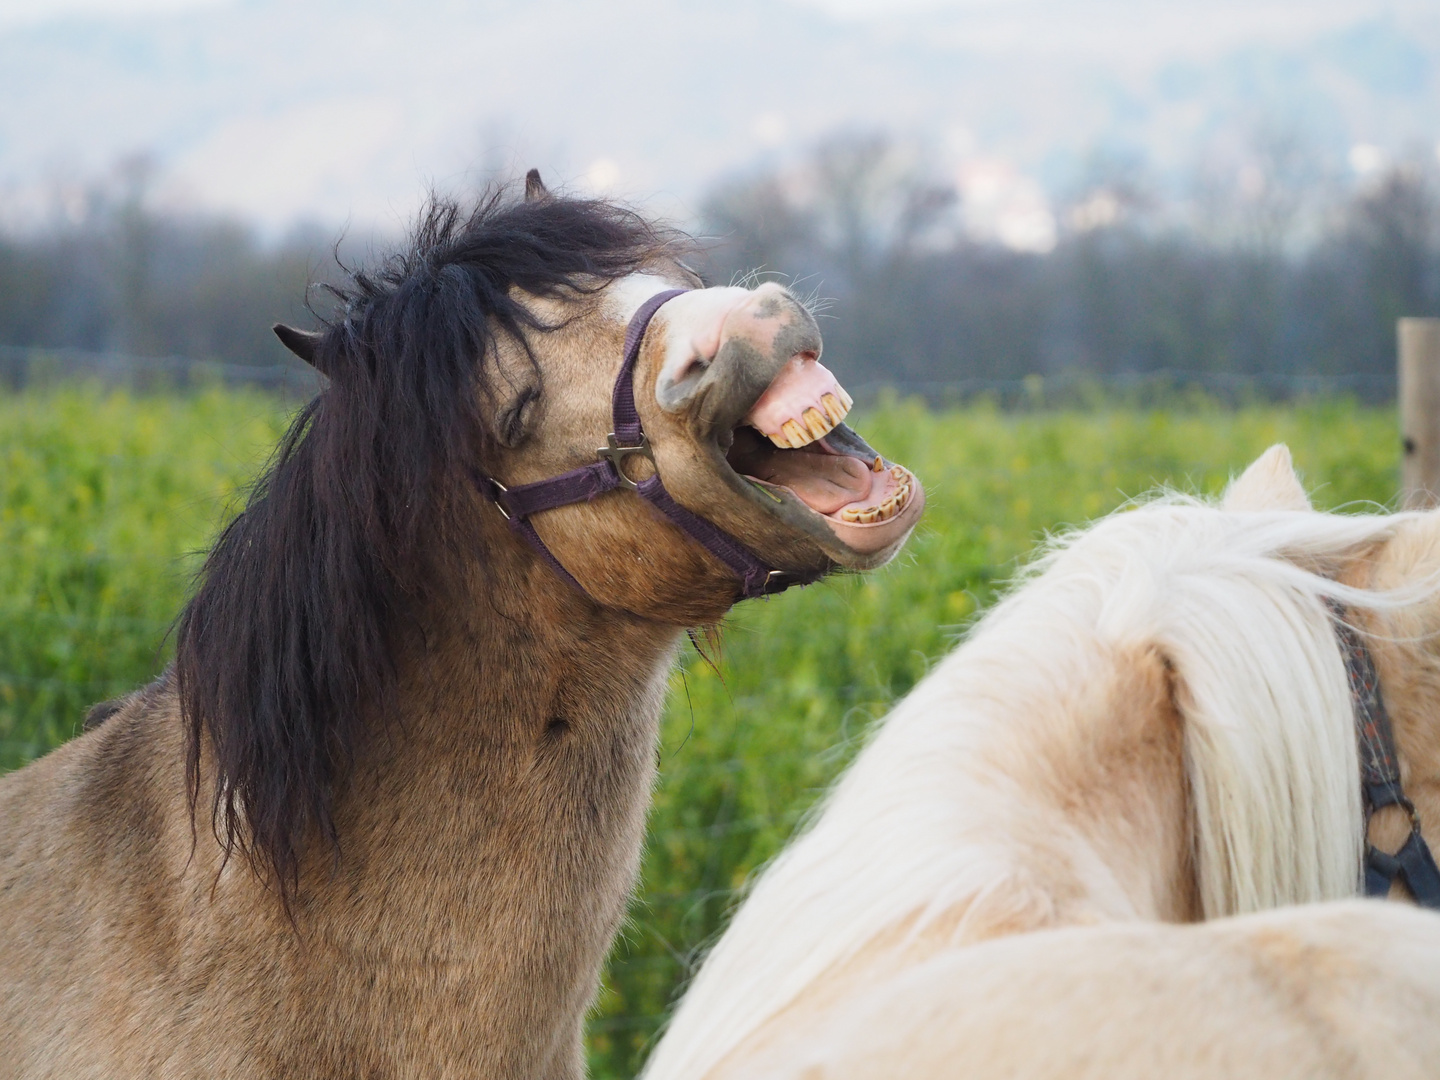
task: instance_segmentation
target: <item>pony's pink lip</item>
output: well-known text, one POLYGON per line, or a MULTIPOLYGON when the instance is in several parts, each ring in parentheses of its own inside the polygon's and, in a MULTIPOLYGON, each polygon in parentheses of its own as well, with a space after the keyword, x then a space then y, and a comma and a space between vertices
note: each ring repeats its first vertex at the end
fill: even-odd
POLYGON ((903 507, 889 519, 870 523, 848 522, 829 515, 823 517, 825 522, 840 541, 853 551, 863 554, 870 554, 880 551, 901 540, 915 525, 923 512, 925 501, 924 488, 911 473, 912 493, 903 507))
POLYGON ((830 371, 820 364, 815 353, 796 353, 782 368, 742 421, 763 434, 781 449, 798 449, 821 439, 846 417, 854 401, 830 371))

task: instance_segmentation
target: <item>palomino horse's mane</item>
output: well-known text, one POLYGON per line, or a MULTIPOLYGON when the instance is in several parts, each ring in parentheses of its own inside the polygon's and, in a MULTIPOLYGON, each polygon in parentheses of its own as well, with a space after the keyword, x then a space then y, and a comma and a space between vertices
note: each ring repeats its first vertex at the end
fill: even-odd
POLYGON ((1017 793, 1044 782, 1026 775, 1026 752, 1008 732, 1016 716, 1055 716, 1063 729, 1067 699, 1129 649, 1155 649, 1174 670, 1175 704, 1183 718, 1196 869, 1203 914, 1210 917, 1356 894, 1362 821, 1348 684, 1325 597, 1357 609, 1399 608, 1419 595, 1361 591, 1332 580, 1343 559, 1387 538, 1408 515, 1341 516, 1309 512, 1233 513, 1183 495, 1165 494, 1055 539, 959 646, 893 711, 811 819, 811 826, 767 868, 693 983, 646 1075, 698 1076, 823 974, 875 942, 940 926, 963 939, 967 919, 1038 926, 1051 902, 1008 857, 1017 793), (997 775, 995 761, 1013 761, 1008 775, 997 775))
POLYGON ((1169 494, 1111 516, 1093 529, 1063 534, 1023 573, 1019 590, 990 615, 997 637, 1028 595, 1053 603, 1049 614, 1082 629, 1088 620, 1101 640, 1153 643, 1176 672, 1176 702, 1184 722, 1200 901, 1205 919, 1352 895, 1357 887, 1362 818, 1352 704, 1326 598, 1359 609, 1389 609, 1415 600, 1410 591, 1384 595, 1339 585, 1331 574, 1344 558, 1391 536, 1403 515, 1340 516, 1309 512, 1229 513, 1187 496, 1169 494))
POLYGON ((386 709, 394 694, 396 629, 442 592, 447 564, 473 553, 475 499, 467 488, 470 472, 497 442, 514 442, 507 419, 488 420, 481 403, 496 376, 487 362, 498 334, 516 340, 532 358, 530 335, 548 330, 510 291, 554 298, 591 292, 655 259, 673 240, 628 210, 602 202, 548 197, 522 201, 497 188, 470 209, 437 198, 427 207, 406 252, 332 290, 341 309, 317 343, 313 362, 330 384, 299 413, 241 515, 225 529, 206 561, 197 592, 178 621, 176 672, 188 739, 188 775, 192 807, 213 779, 212 825, 229 850, 238 846, 285 891, 294 883, 301 844, 312 833, 336 841, 330 804, 367 718, 386 709), (216 771, 202 785, 201 761, 216 771))

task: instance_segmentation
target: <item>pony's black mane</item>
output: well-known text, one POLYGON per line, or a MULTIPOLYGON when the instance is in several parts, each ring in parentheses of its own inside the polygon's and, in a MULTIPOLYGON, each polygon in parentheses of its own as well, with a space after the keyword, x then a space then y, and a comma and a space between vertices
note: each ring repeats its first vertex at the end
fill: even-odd
POLYGON ((545 197, 523 202, 496 188, 471 207, 433 198, 407 249, 371 271, 352 272, 345 287, 330 289, 341 308, 316 344, 315 366, 331 375, 330 384, 299 413, 240 515, 224 530, 205 563, 199 587, 178 622, 176 672, 188 743, 187 768, 192 814, 202 788, 202 767, 216 770, 211 825, 228 852, 240 848, 287 900, 297 882, 303 846, 317 840, 338 843, 331 804, 354 753, 364 721, 394 705, 396 629, 434 595, 448 560, 473 555, 471 471, 496 443, 480 405, 492 379, 485 358, 501 333, 522 343, 548 329, 509 294, 512 287, 550 298, 592 291, 654 259, 671 240, 629 211, 604 202, 545 197))

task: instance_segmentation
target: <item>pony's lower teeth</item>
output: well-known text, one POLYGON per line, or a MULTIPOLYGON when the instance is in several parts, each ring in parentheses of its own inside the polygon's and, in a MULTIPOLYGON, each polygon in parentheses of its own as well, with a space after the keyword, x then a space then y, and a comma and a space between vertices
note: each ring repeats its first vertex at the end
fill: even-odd
POLYGON ((905 508, 909 501, 912 491, 909 474, 900 466, 895 466, 891 474, 902 481, 898 488, 879 504, 863 508, 846 508, 840 511, 840 519, 846 523, 869 524, 889 520, 905 508))

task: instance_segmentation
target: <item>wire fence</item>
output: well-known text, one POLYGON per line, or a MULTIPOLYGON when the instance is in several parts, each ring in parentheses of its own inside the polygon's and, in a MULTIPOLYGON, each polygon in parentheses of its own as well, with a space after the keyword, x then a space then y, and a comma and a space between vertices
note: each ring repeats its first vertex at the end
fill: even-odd
POLYGON ((43 348, 0 345, 0 386, 15 391, 85 380, 147 392, 198 389, 215 386, 248 386, 299 397, 310 397, 321 385, 321 376, 300 362, 246 365, 176 356, 150 357, 111 351, 89 351, 71 348, 43 348))
MULTIPOLYGON (((1002 379, 958 376, 946 379, 860 379, 845 385, 864 404, 894 393, 918 397, 935 406, 965 405, 984 398, 1006 408, 1093 406, 1104 402, 1126 404, 1175 404, 1180 395, 1198 392, 1226 405, 1348 395, 1370 403, 1394 400, 1396 389, 1395 373, 1361 372, 1326 374, 1295 372, 1241 372, 1165 369, 1142 371, 1096 372, 1076 369, 1002 379)), ((310 397, 324 384, 321 376, 300 362, 246 365, 176 356, 146 357, 121 352, 0 345, 0 385, 13 391, 88 379, 143 391, 189 390, 218 385, 255 387, 295 397, 310 397)))
POLYGON ((1218 404, 1233 405, 1350 396, 1372 404, 1395 399, 1397 384, 1394 374, 1371 373, 1321 374, 1274 372, 1255 373, 1160 369, 1140 372, 1097 372, 1066 370, 1011 379, 961 378, 946 380, 863 381, 847 387, 858 400, 870 402, 895 392, 919 397, 935 407, 961 406, 985 399, 1009 409, 1129 405, 1173 406, 1184 403, 1186 395, 1200 395, 1218 404))

